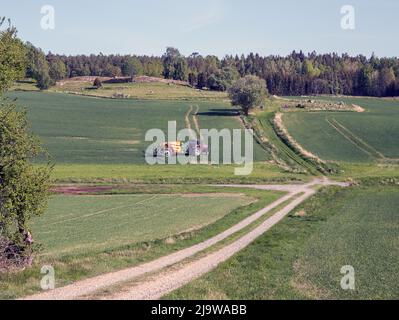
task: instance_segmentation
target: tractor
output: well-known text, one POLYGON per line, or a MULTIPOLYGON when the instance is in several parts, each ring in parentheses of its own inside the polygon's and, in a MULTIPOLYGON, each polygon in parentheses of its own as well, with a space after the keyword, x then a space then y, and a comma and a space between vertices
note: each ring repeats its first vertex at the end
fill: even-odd
POLYGON ((156 157, 163 157, 168 158, 176 156, 183 153, 183 147, 182 142, 176 141, 178 142, 167 142, 160 144, 160 146, 155 149, 154 148, 153 156, 156 157))
POLYGON ((185 143, 179 141, 173 142, 169 142, 161 143, 158 147, 154 149, 153 154, 154 157, 164 157, 166 158, 175 157, 179 155, 183 155, 189 157, 197 157, 204 154, 206 155, 209 153, 209 149, 208 145, 203 144, 200 140, 191 140, 185 143))
POLYGON ((208 145, 203 144, 200 140, 190 140, 192 141, 188 141, 184 146, 185 154, 187 156, 193 157, 197 157, 201 155, 206 155, 209 153, 209 149, 208 145))

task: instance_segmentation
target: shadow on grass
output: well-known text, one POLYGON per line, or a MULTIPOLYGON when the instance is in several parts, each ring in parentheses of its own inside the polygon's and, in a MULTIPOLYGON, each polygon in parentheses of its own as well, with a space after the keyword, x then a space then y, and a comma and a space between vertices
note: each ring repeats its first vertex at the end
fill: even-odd
POLYGON ((203 116, 233 116, 235 117, 240 115, 240 113, 239 109, 209 109, 209 111, 205 112, 200 112, 196 115, 203 116))

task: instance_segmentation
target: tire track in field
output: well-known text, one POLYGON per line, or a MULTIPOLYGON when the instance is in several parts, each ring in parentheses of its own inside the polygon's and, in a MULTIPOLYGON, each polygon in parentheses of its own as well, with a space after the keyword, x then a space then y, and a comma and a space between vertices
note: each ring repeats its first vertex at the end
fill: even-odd
POLYGON ((193 112, 192 117, 195 129, 198 135, 198 138, 199 136, 201 140, 202 138, 200 131, 200 127, 199 123, 198 114, 200 109, 198 105, 195 106, 195 111, 193 112))
POLYGON ((185 115, 185 122, 186 128, 190 130, 192 129, 191 127, 190 116, 193 110, 193 106, 191 105, 190 104, 189 109, 185 115))
POLYGON ((187 129, 191 130, 197 134, 197 137, 196 137, 193 135, 191 135, 190 139, 197 139, 195 138, 200 137, 200 128, 198 120, 197 115, 200 109, 198 105, 192 106, 191 104, 189 108, 189 109, 185 116, 185 124, 187 129), (193 126, 192 124, 193 122, 193 126))
POLYGON ((359 149, 370 156, 374 158, 386 159, 386 157, 381 153, 351 132, 350 130, 341 124, 334 118, 333 117, 331 121, 327 118, 326 117, 326 121, 340 134, 359 149))
POLYGON ((146 202, 153 200, 158 197, 158 195, 154 195, 154 196, 147 198, 135 203, 127 205, 120 206, 112 208, 102 210, 88 214, 80 216, 74 218, 66 219, 48 224, 47 226, 50 226, 60 224, 67 222, 79 220, 81 219, 95 216, 110 212, 115 210, 127 208, 132 207, 143 204, 146 202))

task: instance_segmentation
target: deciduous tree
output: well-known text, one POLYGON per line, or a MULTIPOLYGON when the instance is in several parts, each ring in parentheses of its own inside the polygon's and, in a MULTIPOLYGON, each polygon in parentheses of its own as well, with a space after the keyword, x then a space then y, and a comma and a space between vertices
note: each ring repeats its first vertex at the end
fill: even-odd
POLYGON ((267 95, 267 90, 265 81, 255 76, 247 76, 236 81, 229 90, 229 96, 231 100, 232 105, 241 107, 245 115, 248 115, 250 110, 256 106, 262 105, 267 95))
POLYGON ((35 79, 37 81, 37 85, 41 90, 48 89, 52 82, 50 75, 50 69, 49 64, 43 51, 35 47, 31 44, 27 42, 27 49, 28 63, 26 75, 31 78, 35 79))
POLYGON ((1 29, 4 24, 5 20, 4 18, 0 18, 0 94, 10 87, 16 80, 23 77, 25 72, 26 60, 26 53, 25 48, 21 40, 17 38, 17 33, 15 28, 10 25, 4 29, 1 29))
MULTIPOLYGON (((32 217, 40 214, 44 211, 48 194, 51 166, 33 166, 31 161, 42 152, 38 139, 32 135, 26 117, 26 112, 19 109, 12 103, 0 94, 0 221, 0 269, 12 264, 19 266, 28 264, 32 261, 33 239, 29 227, 29 222, 32 217)), ((5 92, 13 82, 23 75, 27 65, 23 60, 25 48, 17 38, 15 29, 9 28, 0 33, 0 46, 1 50, 0 69, 2 73, 0 84, 0 93, 5 92)))
POLYGON ((122 68, 122 72, 124 76, 126 76, 134 78, 134 77, 143 75, 143 66, 140 60, 136 57, 132 57, 128 59, 127 59, 122 68))

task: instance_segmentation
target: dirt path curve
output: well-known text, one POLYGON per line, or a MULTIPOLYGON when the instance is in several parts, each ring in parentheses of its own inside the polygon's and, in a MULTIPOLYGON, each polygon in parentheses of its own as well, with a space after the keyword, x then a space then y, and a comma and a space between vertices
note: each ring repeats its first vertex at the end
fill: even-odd
POLYGON ((230 187, 243 187, 267 190, 276 190, 287 191, 288 194, 223 232, 201 243, 147 263, 123 270, 79 281, 70 285, 23 298, 27 300, 68 300, 75 299, 92 294, 99 290, 134 279, 145 274, 155 272, 178 263, 214 245, 246 227, 278 206, 301 193, 305 193, 294 200, 288 205, 268 219, 261 225, 233 243, 215 252, 184 266, 179 270, 163 274, 129 289, 128 291, 113 295, 110 299, 156 299, 198 277, 214 268, 248 245, 278 222, 293 209, 316 192, 311 187, 317 185, 330 185, 335 184, 344 186, 346 184, 333 183, 327 180, 317 179, 310 183, 303 185, 286 185, 242 186, 234 185, 230 187))

